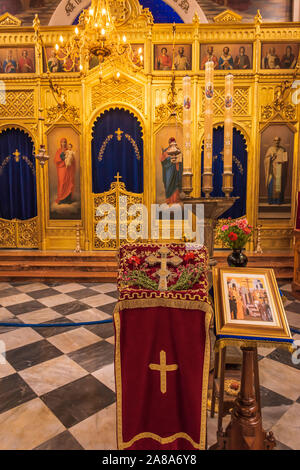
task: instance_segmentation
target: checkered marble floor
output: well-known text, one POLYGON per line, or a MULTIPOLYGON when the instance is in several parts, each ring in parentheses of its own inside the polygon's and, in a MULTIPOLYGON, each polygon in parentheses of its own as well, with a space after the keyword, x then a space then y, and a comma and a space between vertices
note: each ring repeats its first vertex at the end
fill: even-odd
MULTIPOLYGON (((23 282, 0 283, 0 322, 10 322, 12 327, 0 327, 0 341, 4 342, 6 349, 6 361, 0 364, 0 449, 43 449, 48 450, 105 449, 116 449, 116 419, 113 357, 114 353, 114 329, 111 323, 91 326, 55 327, 56 323, 93 321, 111 318, 118 295, 115 284, 75 283, 42 283, 29 281, 23 282), (54 327, 18 328, 12 325, 17 322, 34 324, 41 323, 52 323, 54 327)), ((263 421, 266 430, 273 430, 278 442, 278 449, 300 449, 299 437, 300 425, 300 365, 294 365, 289 354, 282 350, 259 348, 259 359, 263 421)), ((282 290, 287 298, 286 312, 291 326, 300 328, 300 303, 293 299, 289 285, 283 285, 282 290)), ((217 418, 208 418, 208 445, 215 443, 217 418)), ((300 341, 300 334, 294 337, 300 341)))

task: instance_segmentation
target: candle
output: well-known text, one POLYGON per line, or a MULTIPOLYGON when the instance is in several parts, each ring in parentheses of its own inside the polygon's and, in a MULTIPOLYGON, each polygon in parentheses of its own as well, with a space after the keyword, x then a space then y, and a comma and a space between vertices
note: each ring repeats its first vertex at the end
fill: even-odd
POLYGON ((224 173, 232 173, 232 151, 233 129, 233 74, 228 74, 225 78, 225 108, 224 131, 224 173))
POLYGON ((208 197, 213 188, 212 187, 212 162, 213 140, 213 103, 214 87, 213 83, 214 75, 214 65, 213 61, 208 61, 205 65, 205 100, 204 123, 204 161, 203 184, 203 190, 206 197, 208 197))
POLYGON ((183 78, 183 130, 184 144, 183 163, 183 167, 184 173, 192 173, 191 148, 191 79, 188 75, 183 78))

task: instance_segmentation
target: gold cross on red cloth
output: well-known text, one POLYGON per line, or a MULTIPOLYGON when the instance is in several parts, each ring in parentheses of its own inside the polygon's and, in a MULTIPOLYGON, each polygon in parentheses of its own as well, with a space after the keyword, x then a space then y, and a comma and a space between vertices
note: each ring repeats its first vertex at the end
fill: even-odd
POLYGON ((150 362, 149 367, 151 370, 155 370, 160 372, 160 389, 162 394, 165 394, 167 390, 167 372, 174 371, 178 369, 178 364, 171 364, 167 365, 166 360, 166 353, 163 349, 161 352, 160 350, 160 364, 155 364, 151 363, 150 362))

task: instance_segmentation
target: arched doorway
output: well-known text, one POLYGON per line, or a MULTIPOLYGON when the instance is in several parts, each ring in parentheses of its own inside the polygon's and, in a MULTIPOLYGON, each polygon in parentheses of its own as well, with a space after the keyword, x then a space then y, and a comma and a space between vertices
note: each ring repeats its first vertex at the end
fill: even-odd
POLYGON ((0 248, 30 248, 37 247, 37 206, 36 183, 36 173, 33 142, 29 135, 24 131, 19 129, 12 128, 0 131, 0 211, 1 227, 0 248))
POLYGON ((137 118, 129 111, 124 109, 116 108, 107 110, 96 120, 93 128, 92 151, 92 175, 93 193, 102 193, 109 190, 115 176, 119 173, 127 190, 133 193, 143 193, 143 134, 142 127, 137 118))
POLYGON ((130 242, 132 238, 127 228, 130 223, 130 207, 142 204, 144 183, 143 170, 143 150, 144 146, 142 125, 134 114, 127 110, 118 108, 105 110, 96 120, 93 127, 93 136, 91 144, 92 165, 93 229, 92 250, 116 250, 123 242, 130 242))
MULTIPOLYGON (((240 130, 233 128, 233 162, 232 166, 233 174, 233 189, 232 196, 239 197, 239 198, 230 209, 220 216, 222 218, 238 218, 244 216, 246 213, 247 191, 247 158, 248 156, 246 140, 240 130)), ((222 188, 222 179, 224 163, 223 161, 224 139, 224 126, 219 126, 213 129, 213 161, 212 165, 213 179, 213 192, 211 193, 212 197, 223 197, 224 195, 222 188)), ((203 171, 203 146, 202 148, 202 173, 203 171)))

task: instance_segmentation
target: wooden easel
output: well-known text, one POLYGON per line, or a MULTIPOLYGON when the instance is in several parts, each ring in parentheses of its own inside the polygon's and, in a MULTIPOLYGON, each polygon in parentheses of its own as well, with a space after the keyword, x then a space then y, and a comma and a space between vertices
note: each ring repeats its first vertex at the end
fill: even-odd
MULTIPOLYGON (((229 409, 227 410, 228 407, 224 407, 224 392, 226 361, 226 346, 219 352, 215 352, 215 357, 213 379, 212 399, 211 404, 211 417, 213 418, 215 413, 216 403, 217 397, 219 402, 218 423, 218 430, 222 430, 222 422, 224 417, 229 413, 229 409)), ((258 359, 257 356, 257 348, 255 348, 254 369, 254 384, 256 399, 258 404, 259 412, 261 409, 259 383, 258 359)), ((233 397, 232 402, 233 406, 234 399, 233 397)))
POLYGON ((216 398, 217 394, 217 380, 219 377, 219 407, 218 416, 217 443, 210 447, 211 450, 261 450, 272 449, 276 444, 274 437, 272 433, 267 434, 262 428, 261 407, 260 398, 257 347, 241 347, 243 354, 243 358, 241 384, 241 389, 237 398, 235 399, 231 413, 231 421, 224 433, 222 425, 223 417, 228 413, 224 413, 224 389, 225 375, 226 353, 226 347, 216 354, 213 384, 211 412, 211 416, 214 416, 216 398))

